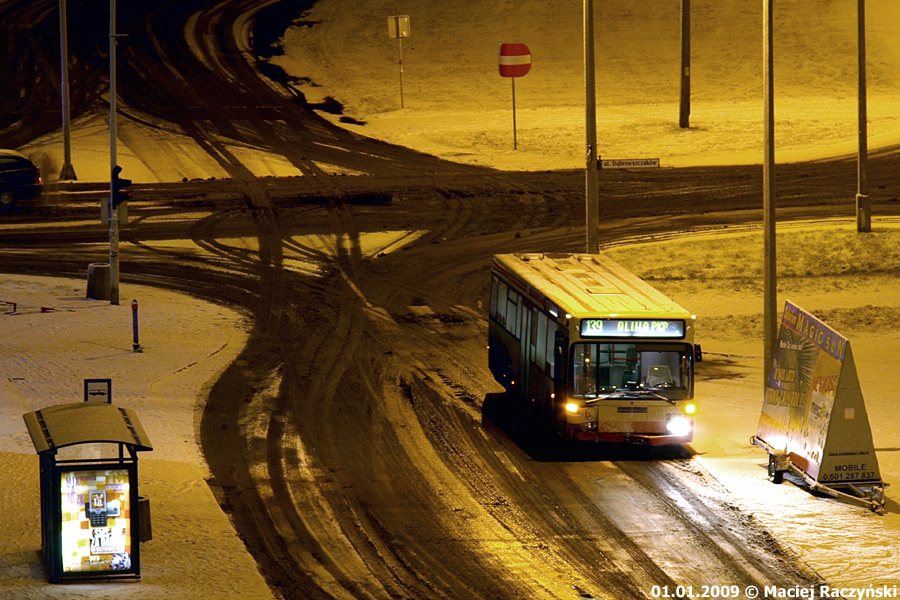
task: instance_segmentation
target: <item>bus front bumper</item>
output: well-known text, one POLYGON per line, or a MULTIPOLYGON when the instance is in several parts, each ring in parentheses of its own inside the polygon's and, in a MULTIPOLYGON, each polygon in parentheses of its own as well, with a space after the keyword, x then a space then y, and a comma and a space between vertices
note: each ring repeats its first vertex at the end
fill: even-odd
POLYGON ((611 432, 585 431, 572 428, 570 431, 569 439, 609 443, 620 443, 653 446, 657 446, 688 443, 692 442, 693 439, 692 432, 686 435, 680 436, 665 434, 650 434, 626 432, 611 432))

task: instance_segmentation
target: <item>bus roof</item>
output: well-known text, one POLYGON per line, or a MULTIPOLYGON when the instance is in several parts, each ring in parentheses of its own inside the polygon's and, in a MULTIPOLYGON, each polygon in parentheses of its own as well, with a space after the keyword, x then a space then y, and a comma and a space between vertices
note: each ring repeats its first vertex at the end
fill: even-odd
POLYGON ((597 254, 523 254, 494 255, 494 267, 514 276, 520 284, 525 284, 532 295, 536 292, 548 299, 571 316, 579 318, 616 316, 626 318, 649 318, 654 316, 691 319, 689 312, 608 257, 597 254))

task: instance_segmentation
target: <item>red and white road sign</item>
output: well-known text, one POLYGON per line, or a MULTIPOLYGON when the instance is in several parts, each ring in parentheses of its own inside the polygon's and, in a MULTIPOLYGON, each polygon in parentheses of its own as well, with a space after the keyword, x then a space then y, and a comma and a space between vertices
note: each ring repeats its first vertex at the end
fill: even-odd
POLYGON ((504 43, 499 45, 499 72, 502 77, 520 77, 526 75, 530 70, 532 62, 531 54, 529 49, 525 44, 517 43, 504 43))

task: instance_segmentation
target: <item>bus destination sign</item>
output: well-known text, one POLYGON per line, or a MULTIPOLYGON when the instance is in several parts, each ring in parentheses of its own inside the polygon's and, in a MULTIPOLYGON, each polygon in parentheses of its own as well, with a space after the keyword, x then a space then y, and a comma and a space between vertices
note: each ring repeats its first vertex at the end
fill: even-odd
POLYGON ((685 321, 681 319, 628 319, 606 318, 589 318, 581 320, 581 336, 586 337, 609 337, 616 338, 627 337, 650 338, 685 338, 685 321))

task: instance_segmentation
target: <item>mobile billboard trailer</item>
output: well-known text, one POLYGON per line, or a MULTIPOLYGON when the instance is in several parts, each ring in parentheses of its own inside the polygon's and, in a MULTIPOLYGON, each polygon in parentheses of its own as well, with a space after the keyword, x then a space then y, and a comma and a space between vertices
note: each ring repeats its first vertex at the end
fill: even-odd
POLYGON ((693 418, 699 406, 694 398, 694 365, 703 356, 694 341, 694 316, 626 269, 602 254, 506 254, 493 257, 489 327, 489 368, 496 379, 505 388, 513 410, 529 410, 550 422, 565 439, 655 445, 687 443, 693 441, 693 418))
POLYGON ((750 441, 768 453, 768 477, 774 483, 781 483, 786 472, 796 474, 815 492, 861 503, 879 514, 884 511, 886 485, 881 477, 867 414, 849 339, 842 335, 808 312, 788 301, 785 305, 772 366, 766 385, 765 397, 756 434, 750 441))

